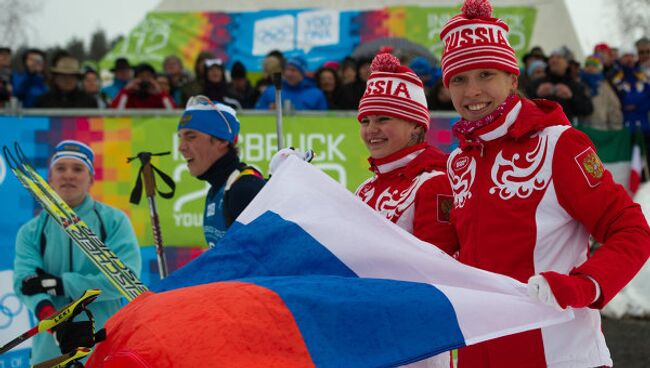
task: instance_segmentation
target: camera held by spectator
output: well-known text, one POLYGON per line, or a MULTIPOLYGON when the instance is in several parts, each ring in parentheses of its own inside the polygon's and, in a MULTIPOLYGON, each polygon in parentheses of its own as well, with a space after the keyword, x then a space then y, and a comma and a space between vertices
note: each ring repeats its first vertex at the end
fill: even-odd
POLYGON ((149 63, 141 63, 134 68, 134 78, 123 88, 112 102, 111 107, 120 109, 127 108, 160 108, 173 109, 175 105, 168 93, 164 92, 156 80, 156 71, 149 63))

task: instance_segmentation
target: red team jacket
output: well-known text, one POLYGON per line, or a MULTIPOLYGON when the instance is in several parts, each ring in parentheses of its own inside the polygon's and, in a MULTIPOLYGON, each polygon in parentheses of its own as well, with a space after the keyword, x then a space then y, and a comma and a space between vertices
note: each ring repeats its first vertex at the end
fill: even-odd
POLYGON ((422 240, 435 245, 451 255, 457 248, 457 241, 449 220, 449 213, 452 203, 452 197, 449 182, 445 174, 446 154, 424 142, 402 150, 381 159, 369 159, 374 176, 360 185, 355 194, 368 205, 391 221, 422 240))
POLYGON ((460 246, 459 260, 467 265, 510 276, 524 283, 533 275, 550 270, 565 274, 585 274, 596 280, 601 288, 601 297, 589 308, 574 309, 575 319, 566 323, 497 339, 459 349, 459 368, 494 367, 593 367, 613 364, 602 333, 599 312, 595 308, 601 308, 635 275, 645 262, 650 252, 650 231, 639 206, 632 201, 624 188, 613 182, 611 174, 603 168, 592 144, 586 135, 571 127, 559 105, 551 101, 523 99, 496 121, 467 136, 459 137, 462 146, 451 153, 447 169, 454 196, 451 220, 457 232, 460 246), (589 234, 602 245, 590 258, 588 247, 589 234))

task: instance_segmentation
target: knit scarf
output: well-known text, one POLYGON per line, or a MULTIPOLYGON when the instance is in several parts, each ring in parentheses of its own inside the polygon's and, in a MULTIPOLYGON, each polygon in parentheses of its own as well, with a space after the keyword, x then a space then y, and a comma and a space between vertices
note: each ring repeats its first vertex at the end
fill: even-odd
POLYGON ((501 104, 491 113, 480 119, 473 121, 468 121, 462 118, 452 126, 452 130, 455 136, 467 136, 476 130, 486 126, 497 120, 503 113, 511 110, 520 99, 516 94, 512 94, 507 97, 505 101, 501 104))

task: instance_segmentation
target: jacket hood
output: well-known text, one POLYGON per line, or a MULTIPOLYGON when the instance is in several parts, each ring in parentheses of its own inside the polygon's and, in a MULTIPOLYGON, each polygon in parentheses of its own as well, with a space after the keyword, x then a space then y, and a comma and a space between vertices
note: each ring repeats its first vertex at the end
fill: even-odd
POLYGON ((516 139, 518 139, 529 134, 542 130, 550 126, 561 125, 571 125, 560 104, 556 102, 544 99, 522 99, 522 108, 517 119, 513 125, 508 131, 508 135, 516 139))
POLYGON ((398 172, 400 168, 404 167, 404 174, 408 177, 414 177, 422 172, 436 170, 446 172, 447 155, 437 148, 424 142, 403 149, 388 156, 380 159, 369 158, 368 160, 371 165, 369 169, 378 175, 391 175, 395 172, 398 172), (392 170, 381 173, 380 167, 388 164, 395 163, 404 158, 410 154, 421 150, 421 152, 415 157, 405 164, 397 166, 392 170))

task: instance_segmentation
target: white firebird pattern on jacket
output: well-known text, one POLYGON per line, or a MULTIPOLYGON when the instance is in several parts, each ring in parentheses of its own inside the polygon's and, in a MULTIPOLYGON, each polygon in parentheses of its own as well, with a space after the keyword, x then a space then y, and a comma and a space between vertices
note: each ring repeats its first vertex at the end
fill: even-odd
MULTIPOLYGON (((400 220, 401 216, 409 209, 414 202, 419 188, 428 180, 436 176, 445 175, 439 171, 433 171, 431 172, 424 172, 413 179, 410 186, 401 191, 401 192, 391 187, 386 188, 377 198, 373 208, 388 219, 396 223, 400 220)), ((375 187, 364 193, 363 189, 358 194, 363 201, 367 203, 374 197, 375 187)), ((362 188, 376 180, 374 178, 362 186, 362 188)))
MULTIPOLYGON (((543 131, 533 136, 538 138, 536 147, 530 152, 524 153, 525 160, 520 160, 521 155, 517 153, 513 154, 510 160, 504 158, 503 150, 498 152, 491 170, 491 178, 494 185, 489 190, 490 194, 498 193, 501 199, 508 200, 516 196, 523 199, 529 197, 534 191, 546 188, 550 181, 552 170, 552 153, 549 149, 549 132, 543 131)), ((467 200, 472 197, 471 188, 476 176, 476 162, 474 157, 467 155, 456 159, 461 152, 459 148, 450 156, 448 171, 451 184, 454 195, 454 207, 462 208, 467 200), (452 166, 460 166, 456 169, 463 169, 458 175, 452 166), (462 159, 469 160, 469 163, 462 163, 462 159)))
POLYGON ((461 159, 470 160, 469 162, 461 163, 461 168, 463 167, 466 169, 457 176, 454 169, 450 167, 448 170, 450 182, 454 196, 454 207, 462 208, 467 200, 473 196, 470 190, 475 178, 476 168, 476 161, 474 157, 468 156, 463 157, 457 160, 454 158, 463 151, 458 150, 449 160, 449 165, 458 165, 461 159))
POLYGON ((491 176, 492 180, 495 185, 488 190, 491 195, 498 191, 500 197, 505 200, 510 199, 515 196, 523 199, 528 197, 536 190, 541 190, 545 188, 551 179, 552 159, 547 159, 549 135, 543 134, 538 137, 537 144, 534 150, 525 154, 525 162, 521 162, 519 153, 513 154, 511 160, 508 160, 503 157, 503 151, 500 151, 497 155, 491 171, 491 176), (520 162, 523 166, 517 166, 516 162, 520 162))

